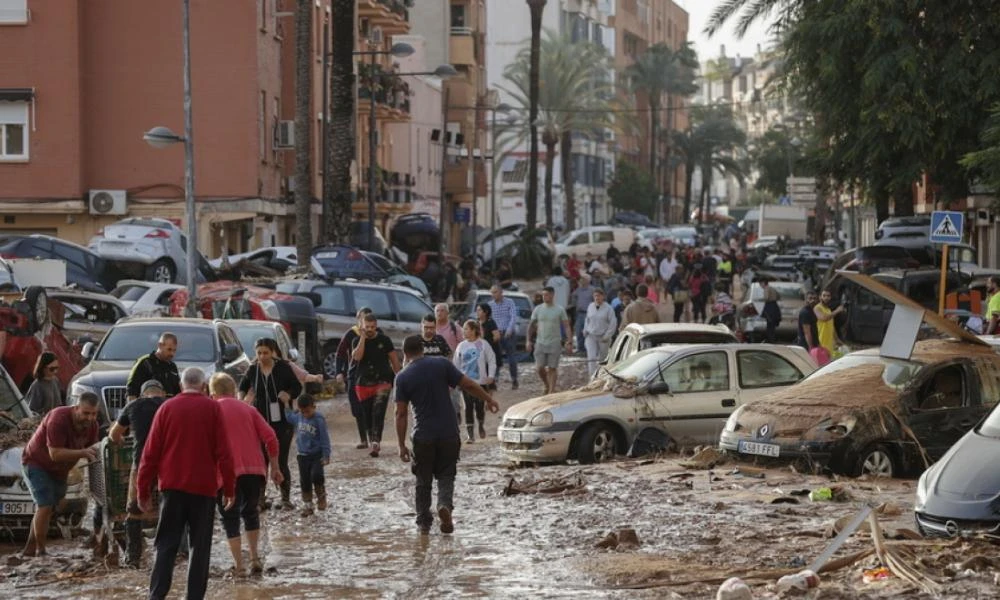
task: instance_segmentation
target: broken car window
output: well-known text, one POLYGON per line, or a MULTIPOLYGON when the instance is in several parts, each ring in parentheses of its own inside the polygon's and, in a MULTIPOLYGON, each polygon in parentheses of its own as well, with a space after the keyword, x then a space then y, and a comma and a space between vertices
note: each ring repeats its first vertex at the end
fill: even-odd
POLYGON ((656 351, 647 351, 634 354, 611 368, 611 372, 616 376, 622 379, 629 380, 640 381, 652 376, 656 373, 660 365, 671 356, 670 352, 656 351))

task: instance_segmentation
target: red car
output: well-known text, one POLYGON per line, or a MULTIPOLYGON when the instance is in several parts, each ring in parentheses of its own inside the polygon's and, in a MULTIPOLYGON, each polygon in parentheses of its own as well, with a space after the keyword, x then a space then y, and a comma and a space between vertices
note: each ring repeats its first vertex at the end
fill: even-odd
POLYGON ((22 295, 0 294, 0 361, 24 394, 33 380, 33 371, 39 355, 44 351, 50 351, 56 354, 60 367, 58 377, 64 391, 71 380, 84 366, 83 357, 62 333, 64 308, 58 300, 50 300, 43 287, 31 286, 22 295))

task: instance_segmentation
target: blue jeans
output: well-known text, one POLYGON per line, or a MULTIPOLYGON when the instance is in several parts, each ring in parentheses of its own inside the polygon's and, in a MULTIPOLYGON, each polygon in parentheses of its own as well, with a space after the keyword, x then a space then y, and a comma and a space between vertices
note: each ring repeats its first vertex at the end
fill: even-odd
MULTIPOLYGON (((505 334, 501 336, 500 345, 502 351, 508 363, 510 371, 512 383, 518 383, 518 372, 516 350, 516 334, 508 335, 505 334)), ((499 372, 499 363, 498 365, 498 374, 499 372)))
POLYGON ((585 347, 585 342, 584 329, 586 317, 586 308, 581 312, 578 308, 574 328, 574 332, 577 344, 576 348, 578 352, 583 351, 585 347))
POLYGON ((22 465, 22 471, 32 497, 37 507, 55 507, 65 496, 67 489, 66 481, 57 479, 43 469, 32 465, 22 465))

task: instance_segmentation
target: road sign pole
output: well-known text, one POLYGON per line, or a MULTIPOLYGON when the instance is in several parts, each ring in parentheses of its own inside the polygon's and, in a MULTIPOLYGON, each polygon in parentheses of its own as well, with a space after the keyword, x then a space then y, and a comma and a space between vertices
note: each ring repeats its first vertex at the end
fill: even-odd
POLYGON ((942 254, 940 278, 939 291, 939 315, 943 317, 945 313, 946 289, 949 250, 949 246, 946 242, 942 247, 942 254))

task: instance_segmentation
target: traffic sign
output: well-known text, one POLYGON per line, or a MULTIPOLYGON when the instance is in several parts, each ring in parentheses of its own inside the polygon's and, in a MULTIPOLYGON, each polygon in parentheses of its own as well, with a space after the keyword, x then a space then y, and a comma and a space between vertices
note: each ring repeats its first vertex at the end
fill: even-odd
POLYGON ((467 207, 455 205, 454 210, 454 219, 455 223, 465 224, 469 224, 471 221, 471 207, 467 207))
POLYGON ((964 213, 957 211, 934 211, 932 215, 930 229, 930 241, 933 243, 953 244, 962 242, 964 226, 964 213))

